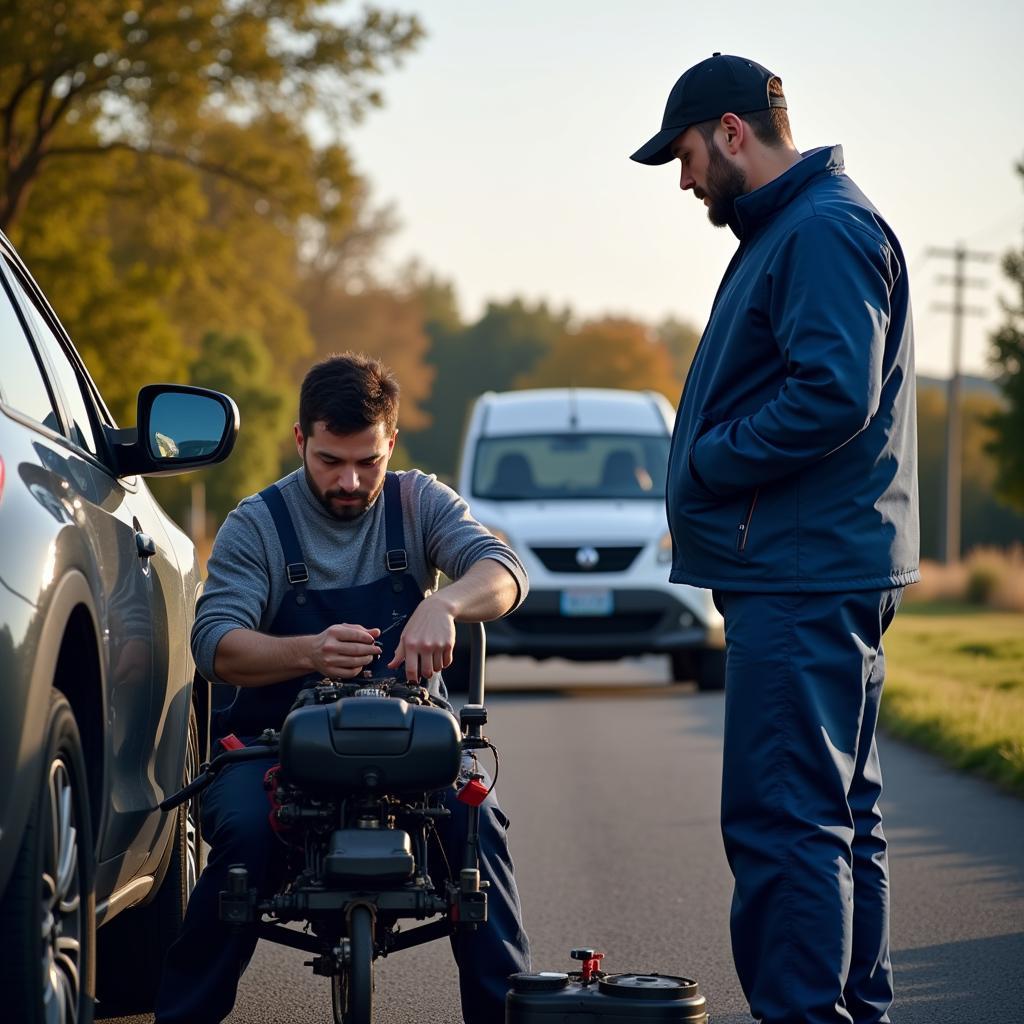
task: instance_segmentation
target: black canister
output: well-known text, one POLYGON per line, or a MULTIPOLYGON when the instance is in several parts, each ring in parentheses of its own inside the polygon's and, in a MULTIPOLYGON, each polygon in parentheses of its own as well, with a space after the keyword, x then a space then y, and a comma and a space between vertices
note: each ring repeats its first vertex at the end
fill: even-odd
POLYGON ((535 974, 514 974, 510 979, 512 986, 506 998, 506 1024, 635 1024, 639 1022, 660 1022, 664 1024, 708 1024, 706 1000, 698 991, 696 982, 688 978, 650 973, 598 974, 585 985, 580 973, 543 972, 535 974))

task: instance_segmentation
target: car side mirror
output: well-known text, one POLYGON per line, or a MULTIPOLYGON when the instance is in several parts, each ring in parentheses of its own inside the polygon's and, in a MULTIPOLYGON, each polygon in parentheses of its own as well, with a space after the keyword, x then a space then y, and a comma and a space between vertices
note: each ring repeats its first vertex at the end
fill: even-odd
POLYGON ((117 463, 118 476, 136 475, 162 476, 186 472, 225 460, 233 448, 239 427, 239 411, 231 398, 219 392, 186 385, 155 384, 142 387, 138 396, 136 428, 109 432, 117 463))

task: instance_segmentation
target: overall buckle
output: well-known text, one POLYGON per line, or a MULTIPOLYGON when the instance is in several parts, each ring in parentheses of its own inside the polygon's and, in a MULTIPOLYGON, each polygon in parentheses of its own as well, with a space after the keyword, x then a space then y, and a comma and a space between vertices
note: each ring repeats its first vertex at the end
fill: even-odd
POLYGON ((386 552, 386 566, 389 572, 401 572, 408 569, 408 557, 405 549, 391 549, 386 552))
POLYGON ((286 575, 289 584, 293 585, 308 582, 309 578, 308 569, 304 562, 286 564, 286 575))

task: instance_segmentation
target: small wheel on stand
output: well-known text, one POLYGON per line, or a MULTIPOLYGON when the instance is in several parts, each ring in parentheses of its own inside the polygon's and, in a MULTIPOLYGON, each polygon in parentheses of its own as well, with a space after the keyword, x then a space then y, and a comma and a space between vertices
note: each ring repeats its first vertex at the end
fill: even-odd
POLYGON ((341 975, 332 975, 332 1006, 335 1024, 371 1024, 373 999, 373 916, 368 906, 357 906, 351 911, 349 932, 350 950, 349 961, 341 975))
POLYGON ((331 979, 331 985, 332 1007, 334 1024, 347 1024, 348 978, 348 971, 347 966, 341 974, 332 974, 331 979))

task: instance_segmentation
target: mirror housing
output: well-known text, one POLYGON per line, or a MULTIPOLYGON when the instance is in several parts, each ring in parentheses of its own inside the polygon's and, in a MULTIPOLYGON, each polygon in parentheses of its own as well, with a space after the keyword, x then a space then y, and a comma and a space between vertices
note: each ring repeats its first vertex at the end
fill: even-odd
POLYGON ((233 400, 223 393, 195 386, 171 384, 150 384, 140 390, 137 403, 137 427, 120 430, 107 430, 107 437, 115 457, 117 474, 120 478, 135 475, 164 476, 179 474, 224 461, 233 450, 240 423, 239 412, 233 400))

